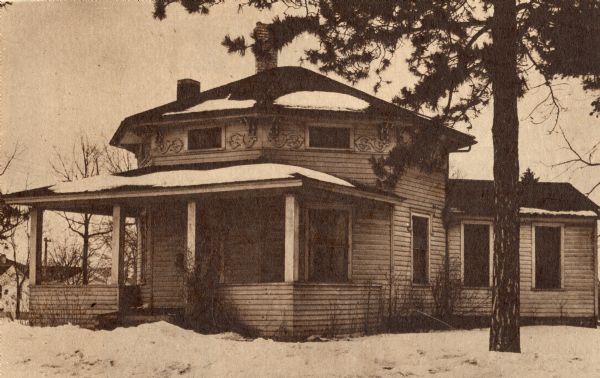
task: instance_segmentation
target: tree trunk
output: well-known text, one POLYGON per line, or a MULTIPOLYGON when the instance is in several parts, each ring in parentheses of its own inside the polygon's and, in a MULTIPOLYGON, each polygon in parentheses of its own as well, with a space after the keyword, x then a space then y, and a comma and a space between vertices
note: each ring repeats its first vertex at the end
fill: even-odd
POLYGON ((89 281, 89 241, 90 235, 89 237, 90 218, 91 218, 88 214, 84 214, 84 228, 83 235, 82 240, 83 238, 82 259, 82 281, 83 285, 87 285, 89 281))
POLYGON ((18 273, 16 264, 13 266, 15 267, 16 279, 16 300, 15 302, 16 306, 15 311, 15 319, 20 319, 20 310, 21 300, 22 290, 20 281, 19 277, 19 273, 18 273))
POLYGON ((494 12, 492 28, 493 52, 490 72, 493 86, 494 116, 492 129, 494 152, 494 242, 492 308, 489 345, 490 351, 511 352, 520 352, 519 289, 519 216, 518 189, 519 168, 518 151, 518 122, 517 104, 519 89, 519 81, 516 68, 517 56, 516 8, 514 0, 496 0, 494 4, 494 12))

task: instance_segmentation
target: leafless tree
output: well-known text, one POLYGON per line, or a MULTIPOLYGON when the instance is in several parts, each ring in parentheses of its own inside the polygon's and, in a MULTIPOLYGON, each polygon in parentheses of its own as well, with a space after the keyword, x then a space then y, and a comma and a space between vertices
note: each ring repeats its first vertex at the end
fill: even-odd
MULTIPOLYGON (((600 156, 598 156, 600 145, 600 141, 594 143, 588 150, 584 151, 581 150, 576 147, 573 142, 566 134, 563 128, 559 126, 559 131, 563 139, 566 148, 570 153, 570 157, 554 165, 554 167, 563 167, 567 170, 577 171, 576 170, 592 169, 596 167, 600 167, 600 156)), ((590 195, 600 187, 600 179, 596 182, 592 186, 585 194, 590 195)))
MULTIPOLYGON (((117 173, 134 168, 135 161, 128 153, 117 150, 104 144, 93 142, 86 136, 81 136, 71 152, 72 153, 65 155, 56 150, 54 159, 51 163, 52 168, 56 175, 64 182, 69 182, 100 175, 106 173, 117 173)), ((112 233, 112 224, 106 218, 89 213, 76 214, 63 212, 59 214, 66 222, 68 228, 81 238, 82 244, 80 263, 81 263, 81 284, 88 285, 90 277, 90 261, 94 260, 95 265, 102 264, 106 259, 105 253, 110 244, 105 242, 112 233)), ((70 264, 74 262, 71 255, 73 251, 71 246, 63 245, 58 248, 57 253, 62 257, 55 263, 70 264)))
MULTIPOLYGON (((6 205, 2 198, 2 193, 0 190, 0 240, 10 237, 15 229, 25 221, 27 217, 27 211, 25 211, 16 207, 6 205)), ((8 170, 18 155, 22 150, 19 143, 15 143, 14 148, 12 148, 8 154, 6 154, 0 158, 0 176, 3 176, 8 170)))
MULTIPOLYGON (((80 136, 79 140, 73 147, 71 154, 65 156, 55 149, 55 157, 51 164, 51 166, 56 175, 64 182, 69 182, 100 175, 101 171, 103 155, 103 149, 97 144, 93 142, 86 136, 80 136)), ((110 229, 104 228, 102 223, 91 213, 72 214, 72 213, 63 212, 58 213, 66 222, 69 229, 80 237, 82 241, 81 266, 82 268, 82 284, 88 284, 89 280, 89 253, 91 240, 99 236, 110 233, 110 229)))
POLYGON ((137 164, 134 155, 127 151, 119 148, 112 147, 108 145, 103 145, 103 155, 104 167, 108 173, 115 174, 131 170, 137 168, 137 164))
POLYGON ((27 256, 24 264, 18 263, 17 254, 18 244, 16 240, 16 232, 19 228, 12 228, 9 232, 4 243, 6 251, 10 249, 12 253, 12 259, 11 264, 13 268, 13 277, 16 289, 15 308, 15 318, 20 320, 21 314, 21 305, 23 294, 23 286, 26 279, 26 267, 28 266, 29 258, 29 246, 27 249, 27 256))
MULTIPOLYGON (((124 248, 124 265, 125 277, 133 282, 137 281, 138 273, 138 250, 137 246, 138 230, 137 231, 138 224, 129 217, 125 223, 124 248)), ((137 168, 137 164, 134 155, 122 149, 115 148, 105 144, 103 150, 104 166, 106 171, 112 174, 116 174, 137 168)), ((102 239, 105 245, 109 249, 112 247, 111 242, 112 239, 107 235, 103 235, 102 239)), ((105 226, 112 230, 112 222, 105 220, 105 226)))

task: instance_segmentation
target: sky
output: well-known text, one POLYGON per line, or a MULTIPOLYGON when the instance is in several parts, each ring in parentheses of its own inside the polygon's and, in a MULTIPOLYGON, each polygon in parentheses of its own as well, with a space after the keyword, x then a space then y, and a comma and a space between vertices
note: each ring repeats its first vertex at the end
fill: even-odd
MULTIPOLYGON (((6 154, 18 143, 21 152, 11 168, 0 180, 0 188, 4 193, 56 182, 49 165, 56 151, 69 152, 81 134, 89 135, 92 139, 105 140, 110 138, 124 117, 173 100, 176 94, 176 80, 183 78, 193 78, 200 81, 203 90, 254 74, 254 58, 249 53, 244 57, 229 55, 220 43, 224 35, 248 35, 257 21, 268 22, 275 14, 261 13, 249 8, 238 14, 236 4, 214 8, 209 16, 189 15, 177 4, 169 6, 167 20, 159 21, 152 18, 152 3, 148 1, 104 1, 17 2, 0 12, 0 154, 6 154)), ((530 167, 545 181, 569 181, 585 193, 600 179, 600 169, 566 170, 551 165, 571 157, 558 133, 548 134, 554 123, 535 124, 527 119, 527 114, 546 93, 544 88, 535 89, 519 103, 521 121, 520 136, 520 170, 530 167)), ((591 95, 583 91, 575 79, 555 88, 564 109, 559 122, 575 146, 584 151, 600 140, 600 118, 589 117, 591 95)), ((491 106, 483 112, 468 132, 476 136, 478 142, 469 153, 453 154, 451 161, 452 171, 462 178, 491 178, 493 166, 491 132, 491 106)), ((399 53, 386 77, 393 82, 375 95, 390 101, 401 87, 413 82, 399 53)), ((279 57, 279 65, 299 65, 304 50, 315 43, 314 39, 305 37, 284 48, 279 57)), ((373 80, 367 80, 356 85, 360 89, 373 94, 373 80)), ((591 196, 600 203, 600 190, 591 196)), ((318 68, 305 63, 305 67, 314 70, 318 68)))

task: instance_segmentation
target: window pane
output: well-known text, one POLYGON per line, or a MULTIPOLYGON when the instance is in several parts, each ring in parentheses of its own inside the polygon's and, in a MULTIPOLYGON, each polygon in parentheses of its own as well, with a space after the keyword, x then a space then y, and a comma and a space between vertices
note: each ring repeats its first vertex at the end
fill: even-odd
POLYGON ((347 280, 347 272, 348 262, 347 258, 348 250, 348 215, 347 211, 314 209, 309 211, 309 245, 310 263, 309 278, 314 281, 329 282, 337 282, 347 280))
POLYGON ((334 148, 345 149, 350 148, 350 128, 326 127, 309 127, 309 147, 326 148, 334 148))
POLYGON ((190 130, 188 133, 188 150, 194 150, 205 149, 220 148, 222 147, 221 142, 221 127, 214 127, 216 128, 211 128, 190 130))
POLYGON ((535 228, 535 263, 536 277, 535 288, 561 288, 561 270, 560 259, 561 237, 561 229, 558 227, 547 227, 539 226, 535 228))
POLYGON ((412 219, 412 232, 413 254, 413 283, 425 284, 428 283, 428 253, 429 255, 428 247, 429 229, 428 218, 423 217, 413 216, 412 219))
POLYGON ((488 286, 489 284, 490 230, 489 225, 464 224, 464 286, 481 287, 488 286))

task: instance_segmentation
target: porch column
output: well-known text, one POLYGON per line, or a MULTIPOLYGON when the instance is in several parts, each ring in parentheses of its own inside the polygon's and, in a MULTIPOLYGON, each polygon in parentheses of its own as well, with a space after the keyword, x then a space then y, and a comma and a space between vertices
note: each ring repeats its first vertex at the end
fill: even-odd
POLYGON ((29 267, 29 284, 32 286, 40 284, 41 279, 42 261, 42 255, 41 251, 42 247, 43 215, 43 209, 32 207, 30 210, 30 225, 29 246, 30 250, 29 267))
POLYGON ((285 282, 291 282, 298 281, 299 277, 299 214, 300 214, 298 201, 295 195, 289 193, 285 198, 285 263, 284 278, 285 282))
POLYGON ((187 244, 185 264, 186 264, 186 269, 190 272, 194 270, 196 263, 196 232, 197 224, 196 220, 197 212, 197 204, 195 200, 190 200, 187 204, 187 239, 186 237, 187 244))
POLYGON ((111 279, 111 284, 121 286, 125 283, 123 281, 124 275, 123 267, 124 263, 124 252, 125 216, 122 207, 119 205, 113 205, 113 219, 112 242, 112 256, 111 279))

